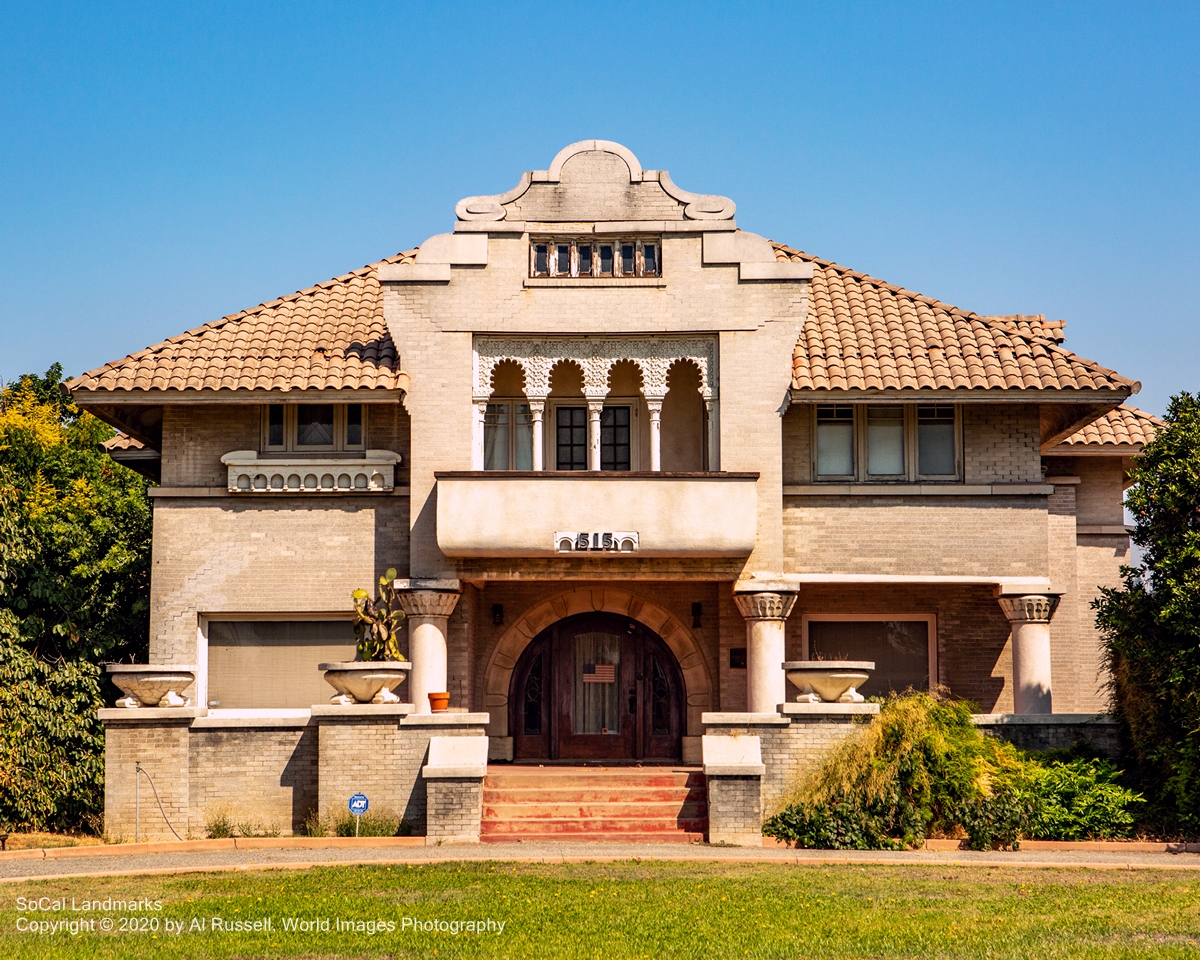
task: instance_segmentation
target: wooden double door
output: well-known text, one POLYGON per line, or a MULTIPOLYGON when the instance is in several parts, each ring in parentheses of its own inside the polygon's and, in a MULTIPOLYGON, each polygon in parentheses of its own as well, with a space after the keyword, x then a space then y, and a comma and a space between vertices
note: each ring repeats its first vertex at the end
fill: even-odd
POLYGON ((678 662, 661 638, 634 620, 607 612, 571 616, 547 628, 526 647, 513 673, 509 697, 510 725, 514 741, 514 759, 680 760, 683 727, 684 685, 678 662))

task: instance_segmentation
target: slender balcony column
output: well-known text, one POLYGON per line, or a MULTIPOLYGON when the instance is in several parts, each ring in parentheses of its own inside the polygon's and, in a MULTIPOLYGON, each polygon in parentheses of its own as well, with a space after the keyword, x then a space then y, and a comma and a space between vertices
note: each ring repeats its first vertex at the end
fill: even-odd
POLYGON ((532 421, 532 470, 541 472, 544 468, 544 458, 543 419, 545 407, 545 399, 531 400, 529 405, 532 421))
POLYGON ((485 454, 485 425, 487 405, 487 399, 475 398, 473 402, 472 462, 474 470, 483 470, 485 466, 484 458, 485 454))
POLYGON ((656 472, 661 471, 661 415, 663 403, 662 399, 648 399, 646 401, 649 410, 650 422, 650 470, 656 472))
POLYGON ((739 611, 747 621, 747 711, 753 713, 774 713, 780 704, 786 702, 786 676, 782 665, 785 659, 785 623, 795 604, 797 596, 794 585, 782 582, 770 584, 777 589, 766 591, 754 591, 735 588, 734 599, 739 611))
POLYGON ((588 414, 588 470, 598 472, 601 468, 601 413, 604 405, 603 400, 588 400, 587 404, 588 414))
POLYGON ((431 709, 428 697, 429 692, 445 692, 448 688, 448 666, 447 643, 448 621, 461 595, 461 583, 457 580, 408 580, 396 582, 396 592, 409 624, 409 657, 412 662, 409 681, 412 700, 416 713, 429 714, 431 709))
POLYGON ((719 440, 720 436, 719 419, 719 402, 715 399, 705 399, 705 404, 707 415, 707 469, 714 472, 720 470, 719 440))
POLYGON ((1011 626, 1012 648, 1014 712, 1018 714, 1052 714, 1050 623, 1061 598, 1055 594, 1035 594, 1014 596, 997 596, 997 600, 1011 626))

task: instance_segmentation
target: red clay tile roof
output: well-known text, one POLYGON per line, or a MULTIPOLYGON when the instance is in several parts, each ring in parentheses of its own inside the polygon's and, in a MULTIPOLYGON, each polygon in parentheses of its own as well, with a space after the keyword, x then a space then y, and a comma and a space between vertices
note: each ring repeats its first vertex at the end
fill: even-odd
POLYGON ((1158 429, 1166 424, 1162 420, 1149 413, 1127 405, 1122 405, 1110 411, 1060 442, 1059 446, 1135 446, 1140 447, 1154 439, 1158 429))
MULTIPOLYGON (((79 376, 66 385, 72 390, 230 390, 399 389, 404 383, 399 357, 385 324, 376 263, 315 286, 204 325, 79 376)), ((380 263, 413 262, 415 250, 384 260, 380 263)))
POLYGON ((773 243, 778 260, 814 264, 809 315, 793 354, 793 388, 797 390, 949 389, 1118 390, 1134 388, 1135 383, 1098 364, 1074 355, 1049 337, 1035 334, 1041 327, 1034 317, 983 317, 787 247, 773 243))
POLYGON ((107 452, 122 450, 136 450, 145 449, 145 445, 136 439, 126 434, 118 432, 117 434, 100 444, 101 448, 107 452))

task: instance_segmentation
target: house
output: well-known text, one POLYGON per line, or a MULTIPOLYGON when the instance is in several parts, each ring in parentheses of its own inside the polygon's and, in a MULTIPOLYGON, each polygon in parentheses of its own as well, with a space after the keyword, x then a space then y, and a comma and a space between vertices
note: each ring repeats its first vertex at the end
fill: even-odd
MULTIPOLYGON (((160 762, 175 814, 196 834, 216 807, 250 796, 288 831, 367 784, 434 836, 435 821, 467 808, 478 836, 481 776, 438 778, 429 741, 487 735, 490 762, 699 764, 703 737, 779 724, 798 730, 824 707, 845 707, 829 730, 872 704, 795 705, 784 661, 847 658, 876 664, 861 694, 940 686, 992 715, 1019 715, 1044 728, 1104 709, 1099 644, 1089 607, 1100 585, 1116 584, 1130 547, 1121 504, 1129 464, 1158 422, 1125 403, 1140 384, 1064 348, 1064 325, 1038 316, 980 316, 739 229, 732 199, 688 192, 615 142, 581 141, 504 193, 460 200, 451 232, 351 273, 188 331, 71 381, 75 402, 122 431, 109 452, 155 479, 150 663, 187 670, 189 706, 107 710, 109 831, 129 833, 133 761, 160 762), (394 567, 409 626, 404 704, 334 705, 317 663, 353 659, 351 591, 372 585, 394 567), (431 713, 429 693, 450 692, 450 713, 431 713)), ((759 760, 776 792, 792 747, 775 745, 759 760)))

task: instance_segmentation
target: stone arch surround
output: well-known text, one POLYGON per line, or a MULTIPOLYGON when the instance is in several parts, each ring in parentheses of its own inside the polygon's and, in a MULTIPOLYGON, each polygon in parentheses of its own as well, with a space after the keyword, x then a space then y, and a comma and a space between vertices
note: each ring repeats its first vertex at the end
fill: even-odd
POLYGON ((702 736, 701 713, 711 709, 713 694, 712 677, 699 643, 682 621, 662 606, 623 588, 604 586, 579 586, 564 590, 535 602, 516 617, 497 642, 488 659, 483 678, 484 709, 492 713, 489 734, 494 737, 508 737, 508 695, 513 671, 525 647, 547 627, 560 620, 580 613, 607 612, 630 617, 657 633, 676 657, 683 675, 685 691, 685 736, 702 736))

